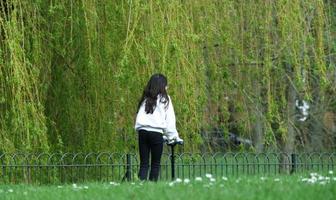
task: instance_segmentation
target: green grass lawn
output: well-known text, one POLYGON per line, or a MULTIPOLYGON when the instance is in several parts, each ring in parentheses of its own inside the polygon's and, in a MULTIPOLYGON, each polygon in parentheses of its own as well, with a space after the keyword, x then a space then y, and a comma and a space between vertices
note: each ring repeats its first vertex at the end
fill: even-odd
POLYGON ((0 199, 32 199, 36 200, 69 199, 138 199, 151 199, 155 200, 160 199, 191 199, 195 200, 202 199, 263 199, 261 200, 270 199, 321 199, 325 200, 330 199, 336 199, 336 178, 331 174, 324 176, 308 174, 304 176, 271 176, 265 177, 259 176, 250 177, 246 176, 242 177, 228 177, 213 179, 209 177, 201 177, 202 180, 183 180, 179 179, 173 182, 160 182, 156 183, 146 182, 139 182, 117 183, 113 182, 107 183, 91 183, 83 184, 57 185, 40 186, 28 185, 0 185, 0 199))

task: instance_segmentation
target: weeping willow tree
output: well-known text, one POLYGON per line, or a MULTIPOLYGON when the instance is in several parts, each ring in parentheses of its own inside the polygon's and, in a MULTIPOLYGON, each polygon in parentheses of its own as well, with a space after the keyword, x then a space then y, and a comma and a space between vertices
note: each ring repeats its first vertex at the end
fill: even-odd
MULTIPOLYGON (((169 92, 173 101, 177 119, 177 127, 182 138, 186 140, 185 151, 196 151, 207 143, 200 133, 202 129, 221 128, 224 134, 234 131, 242 137, 250 138, 256 151, 260 152, 269 148, 278 148, 288 153, 299 149, 312 150, 321 150, 322 146, 331 149, 335 146, 335 81, 336 77, 335 62, 336 43, 335 38, 335 5, 334 1, 311 0, 278 1, 264 0, 237 1, 233 0, 172 0, 168 1, 114 0, 110 1, 78 0, 43 1, 35 0, 1 0, 0 19, 0 137, 1 151, 126 151, 135 150, 137 138, 133 128, 137 102, 150 75, 157 72, 163 73, 168 76, 169 92), (310 103, 310 118, 302 123, 297 119, 296 100, 304 100, 310 103)), ((206 144, 207 150, 217 150, 206 144)))
POLYGON ((2 151, 13 151, 19 149, 30 151, 37 150, 48 150, 50 146, 48 141, 47 130, 47 118, 44 112, 45 104, 44 100, 46 95, 44 87, 47 80, 45 80, 47 69, 48 61, 44 52, 45 48, 43 44, 43 33, 39 28, 41 17, 38 9, 29 2, 21 2, 1 1, 1 16, 0 20, 1 28, 0 58, 1 70, 0 74, 1 78, 1 125, 0 129, 1 139, 0 139, 2 151))

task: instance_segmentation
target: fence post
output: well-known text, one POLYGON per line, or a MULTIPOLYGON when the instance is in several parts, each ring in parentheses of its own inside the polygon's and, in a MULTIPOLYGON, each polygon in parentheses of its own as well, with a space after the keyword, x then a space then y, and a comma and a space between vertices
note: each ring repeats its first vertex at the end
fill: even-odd
POLYGON ((131 181, 131 155, 128 153, 127 152, 126 159, 126 175, 127 181, 131 181))
POLYGON ((290 174, 294 173, 295 172, 296 172, 297 163, 296 158, 296 154, 294 153, 292 154, 291 155, 291 167, 290 174))
POLYGON ((174 150, 174 146, 176 145, 171 145, 171 172, 172 180, 176 179, 175 178, 175 161, 174 150))

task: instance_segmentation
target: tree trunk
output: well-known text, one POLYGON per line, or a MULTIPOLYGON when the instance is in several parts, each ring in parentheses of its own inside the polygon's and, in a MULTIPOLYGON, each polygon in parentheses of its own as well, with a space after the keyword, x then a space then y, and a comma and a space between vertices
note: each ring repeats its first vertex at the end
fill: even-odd
POLYGON ((283 149, 284 154, 281 155, 280 162, 280 171, 284 172, 285 173, 290 173, 292 164, 291 156, 294 152, 295 138, 295 108, 296 92, 293 84, 294 84, 292 77, 293 77, 293 71, 291 67, 287 63, 287 71, 289 79, 288 81, 287 102, 287 134, 285 138, 282 138, 283 142, 282 144, 283 146, 282 151, 283 149))
POLYGON ((311 118, 309 126, 311 131, 310 132, 310 141, 309 150, 312 151, 321 151, 321 150, 323 146, 322 142, 323 132, 323 117, 325 106, 322 101, 321 96, 322 94, 320 90, 321 90, 319 82, 319 80, 315 80, 318 78, 316 78, 313 83, 313 95, 312 100, 313 98, 313 103, 311 113, 311 118))
MULTIPOLYGON (((259 153, 263 152, 264 143, 263 124, 262 111, 262 107, 261 103, 258 98, 257 102, 256 100, 255 110, 256 116, 255 121, 253 127, 253 144, 255 149, 257 153, 259 153)), ((254 82, 255 88, 255 93, 257 97, 260 97, 261 95, 260 84, 256 78, 254 82)))

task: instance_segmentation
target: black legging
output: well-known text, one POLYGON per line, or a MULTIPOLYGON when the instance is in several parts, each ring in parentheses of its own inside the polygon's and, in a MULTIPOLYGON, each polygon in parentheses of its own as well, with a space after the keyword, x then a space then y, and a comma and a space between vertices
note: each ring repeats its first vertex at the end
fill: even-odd
POLYGON ((151 154, 151 167, 150 171, 149 180, 153 181, 157 181, 158 179, 160 168, 160 162, 162 154, 163 148, 163 140, 162 133, 156 132, 152 132, 144 130, 139 130, 138 134, 140 161, 140 165, 139 176, 140 180, 147 180, 149 164, 149 154, 151 154))

